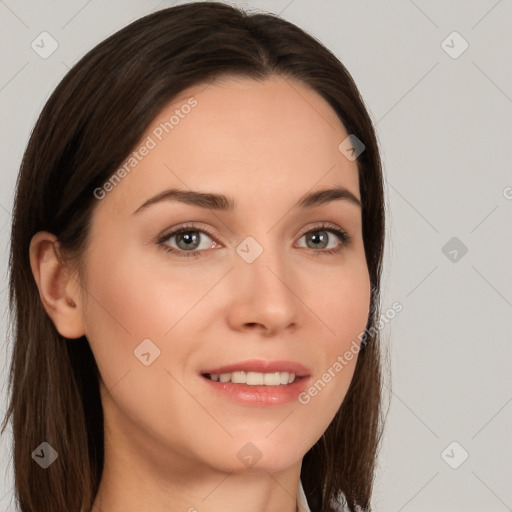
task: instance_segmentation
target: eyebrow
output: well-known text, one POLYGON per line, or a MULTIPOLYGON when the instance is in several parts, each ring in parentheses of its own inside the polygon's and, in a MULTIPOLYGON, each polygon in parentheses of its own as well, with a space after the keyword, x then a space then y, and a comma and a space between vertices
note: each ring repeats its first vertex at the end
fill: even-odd
MULTIPOLYGON (((132 213, 135 214, 143 210, 152 205, 165 201, 177 201, 186 204, 219 211, 230 212, 234 210, 236 206, 235 200, 231 197, 220 194, 170 188, 147 200, 132 213)), ((307 193, 299 199, 295 206, 301 208, 311 208, 327 204, 333 201, 343 200, 353 204, 361 208, 361 202, 351 191, 344 187, 340 186, 307 193)))

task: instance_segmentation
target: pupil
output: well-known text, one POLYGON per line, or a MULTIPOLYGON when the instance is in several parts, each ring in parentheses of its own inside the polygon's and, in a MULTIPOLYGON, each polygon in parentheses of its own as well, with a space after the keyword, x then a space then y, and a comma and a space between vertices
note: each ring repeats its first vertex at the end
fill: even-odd
POLYGON ((323 232, 318 232, 322 234, 313 234, 312 237, 314 239, 319 239, 316 241, 320 241, 320 243, 324 242, 324 246, 326 241, 325 231, 321 231, 323 232))
POLYGON ((186 232, 179 235, 179 241, 185 241, 186 247, 190 248, 192 244, 193 245, 195 244, 197 245, 198 238, 197 234, 190 234, 195 232, 186 232))

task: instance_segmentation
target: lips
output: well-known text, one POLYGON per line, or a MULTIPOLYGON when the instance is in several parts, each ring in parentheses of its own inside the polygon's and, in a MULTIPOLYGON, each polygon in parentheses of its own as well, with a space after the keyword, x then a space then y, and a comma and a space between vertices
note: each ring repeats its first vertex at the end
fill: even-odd
POLYGON ((293 373, 298 377, 305 377, 310 375, 309 369, 303 365, 297 362, 283 360, 277 361, 255 360, 247 360, 218 367, 205 369, 200 372, 203 376, 217 374, 239 372, 256 372, 261 373, 284 372, 293 373))
POLYGON ((311 371, 300 363, 287 360, 272 361, 264 360, 249 360, 222 366, 205 369, 201 373, 202 386, 212 393, 212 399, 216 400, 221 397, 233 403, 247 407, 269 407, 280 406, 297 401, 299 395, 304 392, 311 380, 311 371), (280 382, 276 382, 276 375, 279 375, 280 382))

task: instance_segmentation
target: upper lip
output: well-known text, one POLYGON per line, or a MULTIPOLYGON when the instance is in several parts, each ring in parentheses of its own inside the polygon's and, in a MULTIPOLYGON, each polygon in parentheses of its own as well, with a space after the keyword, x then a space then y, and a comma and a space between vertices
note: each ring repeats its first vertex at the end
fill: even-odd
POLYGON ((246 360, 215 368, 205 370, 200 373, 205 374, 216 374, 237 372, 238 371, 266 373, 275 372, 282 372, 295 373, 296 376, 301 377, 310 375, 308 368, 297 362, 282 360, 275 361, 261 360, 246 360))

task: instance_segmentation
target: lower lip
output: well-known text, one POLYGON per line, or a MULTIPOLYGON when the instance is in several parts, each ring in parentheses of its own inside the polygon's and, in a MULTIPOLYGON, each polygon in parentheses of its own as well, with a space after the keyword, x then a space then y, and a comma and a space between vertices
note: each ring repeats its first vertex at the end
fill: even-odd
POLYGON ((252 385, 215 381, 201 375, 201 377, 210 387, 214 391, 238 403, 248 405, 264 407, 269 406, 280 405, 298 400, 298 395, 306 389, 309 380, 309 376, 300 377, 295 379, 293 383, 289 384, 276 386, 252 385))

